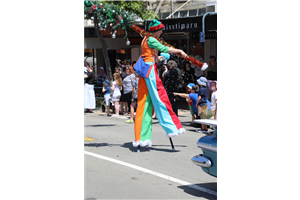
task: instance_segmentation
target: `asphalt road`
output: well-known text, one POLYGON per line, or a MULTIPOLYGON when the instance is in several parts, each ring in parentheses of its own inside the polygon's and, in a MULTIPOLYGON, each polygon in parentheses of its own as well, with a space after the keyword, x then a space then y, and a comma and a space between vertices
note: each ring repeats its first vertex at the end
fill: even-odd
POLYGON ((102 112, 88 113, 84 115, 85 125, 84 160, 85 200, 108 199, 216 199, 217 185, 217 179, 203 172, 202 169, 191 162, 191 158, 197 154, 202 153, 196 144, 197 140, 205 134, 196 133, 196 128, 186 126, 192 120, 189 111, 179 110, 179 118, 187 132, 174 138, 172 138, 176 151, 172 151, 169 139, 157 120, 153 120, 152 133, 152 147, 141 148, 141 152, 138 153, 132 145, 134 138, 134 124, 128 124, 124 122, 126 117, 120 118, 104 117, 102 112))

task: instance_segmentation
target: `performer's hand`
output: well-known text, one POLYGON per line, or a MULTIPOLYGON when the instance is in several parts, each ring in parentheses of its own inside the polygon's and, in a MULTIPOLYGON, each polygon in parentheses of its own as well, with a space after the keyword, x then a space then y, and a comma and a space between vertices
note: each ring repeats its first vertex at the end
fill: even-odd
POLYGON ((181 52, 180 53, 183 58, 184 56, 184 58, 188 56, 185 52, 181 50, 181 52))
POLYGON ((158 56, 159 61, 163 61, 165 58, 162 56, 158 56))
POLYGON ((176 95, 177 97, 177 93, 173 93, 175 97, 176 95))

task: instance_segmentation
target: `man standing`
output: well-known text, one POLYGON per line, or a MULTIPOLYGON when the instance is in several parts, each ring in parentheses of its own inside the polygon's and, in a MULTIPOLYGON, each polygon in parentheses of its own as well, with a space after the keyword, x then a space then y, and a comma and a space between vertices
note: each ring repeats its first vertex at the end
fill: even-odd
POLYGON ((211 55, 210 58, 210 62, 208 63, 207 74, 206 78, 209 80, 217 80, 217 66, 216 57, 213 55, 211 55))
POLYGON ((178 80, 179 79, 178 77, 177 64, 175 61, 171 60, 166 64, 168 65, 169 69, 165 66, 165 70, 162 76, 164 78, 166 91, 168 96, 173 110, 176 115, 178 116, 177 97, 172 93, 177 92, 178 80))

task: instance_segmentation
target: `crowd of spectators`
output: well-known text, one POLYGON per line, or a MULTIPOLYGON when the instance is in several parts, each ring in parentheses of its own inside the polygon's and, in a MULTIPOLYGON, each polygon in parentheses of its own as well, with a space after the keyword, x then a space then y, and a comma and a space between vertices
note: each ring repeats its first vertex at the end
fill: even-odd
MULTIPOLYGON (((167 64, 162 62, 158 63, 159 78, 161 78, 174 112, 178 116, 178 109, 177 104, 178 96, 185 97, 192 115, 192 122, 190 125, 194 126, 193 120, 196 118, 207 118, 207 109, 210 108, 213 113, 214 119, 217 119, 217 66, 216 57, 212 55, 208 64, 208 68, 204 71, 199 70, 200 68, 195 67, 193 68, 189 62, 182 62, 181 65, 173 60, 169 60, 167 64), (212 105, 207 106, 207 102, 212 105)), ((115 113, 112 117, 122 115, 129 115, 131 119, 124 121, 127 123, 134 123, 133 117, 137 104, 138 81, 139 79, 133 68, 136 61, 131 62, 118 60, 114 70, 114 80, 111 84, 107 79, 107 76, 103 67, 99 67, 99 71, 96 78, 94 71, 94 67, 85 62, 85 112, 94 112, 91 110, 95 109, 95 103, 92 103, 91 99, 95 99, 95 95, 93 85, 96 84, 103 86, 102 92, 105 93, 105 103, 108 109, 105 116, 110 116, 109 111, 110 107, 109 96, 114 103, 115 113)), ((207 127, 203 125, 199 131, 207 131, 207 127)), ((153 116, 155 116, 155 112, 152 112, 153 116)))

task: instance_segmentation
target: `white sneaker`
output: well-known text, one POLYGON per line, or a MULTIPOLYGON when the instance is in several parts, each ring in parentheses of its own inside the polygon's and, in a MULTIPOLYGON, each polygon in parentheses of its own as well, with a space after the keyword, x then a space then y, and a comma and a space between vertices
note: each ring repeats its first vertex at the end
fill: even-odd
POLYGON ((196 131, 199 133, 201 133, 208 134, 208 131, 205 131, 200 128, 200 129, 196 131))
POLYGON ((200 127, 200 129, 195 132, 202 133, 202 129, 200 127))
POLYGON ((208 64, 206 63, 204 63, 201 69, 203 71, 204 71, 208 68, 208 64))

